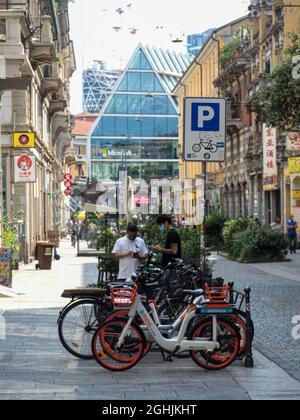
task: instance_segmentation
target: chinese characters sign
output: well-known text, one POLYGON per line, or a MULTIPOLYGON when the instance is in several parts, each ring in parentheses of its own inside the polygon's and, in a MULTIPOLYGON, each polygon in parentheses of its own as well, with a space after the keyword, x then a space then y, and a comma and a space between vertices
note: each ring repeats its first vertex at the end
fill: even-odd
POLYGON ((6 287, 10 287, 12 286, 11 282, 12 280, 11 271, 12 253, 12 249, 0 248, 0 285, 6 287))
POLYGON ((36 161, 34 156, 22 155, 20 156, 15 156, 14 159, 14 182, 17 183, 32 183, 36 182, 36 161))
POLYGON ((289 158, 289 162, 288 160, 289 166, 289 173, 292 174, 299 174, 300 172, 300 157, 296 157, 292 158, 289 158))
POLYGON ((263 152, 264 156, 263 161, 264 162, 263 187, 265 191, 270 191, 278 189, 278 179, 277 156, 276 129, 272 128, 268 128, 264 123, 263 132, 263 152))

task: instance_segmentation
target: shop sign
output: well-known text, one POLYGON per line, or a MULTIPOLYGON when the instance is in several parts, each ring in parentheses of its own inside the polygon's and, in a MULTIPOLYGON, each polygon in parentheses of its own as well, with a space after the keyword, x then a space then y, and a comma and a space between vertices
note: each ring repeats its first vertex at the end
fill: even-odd
POLYGON ((292 199, 296 199, 296 200, 300 199, 300 191, 298 190, 294 190, 291 195, 292 197, 292 199))
POLYGON ((296 157, 294 158, 289 158, 289 173, 292 174, 299 174, 300 172, 300 157, 296 157))
POLYGON ((65 174, 64 176, 64 180, 67 181, 72 181, 73 177, 71 174, 65 174))
POLYGON ((14 182, 17 183, 35 183, 36 181, 36 158, 33 156, 26 155, 22 155, 20 156, 14 156, 14 182))
POLYGON ((294 133, 289 133, 287 136, 287 150, 290 151, 300 151, 300 132, 292 132, 294 133))
POLYGON ((98 151, 98 158, 101 159, 121 159, 127 156, 129 158, 138 157, 138 155, 136 152, 135 154, 130 150, 127 151, 123 150, 118 151, 105 148, 100 148, 98 151))
POLYGON ((276 129, 267 127, 264 123, 263 130, 263 155, 264 153, 263 162, 263 168, 264 166, 263 175, 263 187, 265 191, 270 191, 278 189, 278 179, 277 156, 276 129))
POLYGON ((15 132, 13 136, 14 149, 15 148, 23 148, 21 149, 30 148, 34 148, 35 146, 35 134, 31 132, 15 132))
POLYGON ((68 196, 72 195, 72 190, 70 189, 66 189, 64 193, 66 193, 64 194, 68 196))

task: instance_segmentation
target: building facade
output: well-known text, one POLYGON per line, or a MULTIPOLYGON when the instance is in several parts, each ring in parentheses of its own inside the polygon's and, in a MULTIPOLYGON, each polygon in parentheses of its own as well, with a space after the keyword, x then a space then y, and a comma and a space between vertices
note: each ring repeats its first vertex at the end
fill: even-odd
POLYGON ((62 187, 64 172, 68 171, 68 166, 74 159, 71 132, 73 122, 68 110, 69 102, 69 80, 76 68, 73 45, 69 37, 69 26, 67 2, 55 2, 51 0, 22 0, 17 3, 9 1, 0 4, 0 14, 2 35, 0 46, 1 75, 0 80, 1 102, 1 148, 3 179, 3 211, 18 231, 21 248, 20 253, 20 260, 28 262, 33 254, 36 242, 47 238, 47 230, 60 229, 66 220, 65 199, 62 187), (33 182, 19 182, 15 176, 15 156, 26 155, 35 160, 36 177, 33 182), (34 136, 35 143, 33 148, 14 148, 14 137, 15 133, 29 133, 34 136))
MULTIPOLYGON (((184 98, 189 97, 217 97, 221 95, 221 91, 214 84, 214 80, 218 78, 221 72, 221 65, 220 54, 225 45, 229 43, 236 32, 244 25, 248 22, 248 17, 243 17, 220 28, 213 32, 200 51, 196 56, 176 87, 174 93, 178 96, 180 120, 179 127, 180 178, 183 182, 186 179, 194 180, 203 176, 203 167, 201 163, 183 162, 183 146, 184 122, 183 118, 184 112, 184 98)), ((207 168, 207 199, 210 207, 216 209, 224 205, 224 184, 225 168, 224 164, 214 163, 208 163, 207 168)))
POLYGON ((93 65, 89 69, 84 70, 83 75, 83 111, 90 113, 100 113, 106 101, 110 95, 121 73, 120 71, 114 70, 108 70, 105 64, 101 61, 94 61, 93 65))
POLYGON ((190 62, 186 56, 146 47, 139 45, 133 55, 102 110, 90 134, 88 151, 89 171, 89 177, 94 182, 101 180, 118 180, 120 169, 127 169, 128 175, 135 179, 142 179, 148 181, 152 178, 177 178, 179 173, 177 152, 178 138, 178 110, 176 98, 172 94, 173 89, 190 62))

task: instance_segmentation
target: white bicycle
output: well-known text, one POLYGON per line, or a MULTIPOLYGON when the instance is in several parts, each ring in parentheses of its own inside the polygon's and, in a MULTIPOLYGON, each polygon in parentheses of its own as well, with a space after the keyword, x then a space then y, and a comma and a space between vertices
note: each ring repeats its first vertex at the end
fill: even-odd
MULTIPOLYGON (((181 322, 181 326, 177 336, 169 338, 158 323, 156 316, 151 316, 143 303, 144 295, 146 291, 145 286, 140 285, 130 289, 120 289, 116 290, 115 298, 130 306, 128 317, 112 319, 107 322, 95 333, 92 343, 92 351, 97 362, 103 367, 112 371, 123 371, 133 368, 143 357, 149 341, 144 334, 145 327, 153 342, 157 344, 160 348, 170 354, 169 359, 178 354, 190 352, 191 357, 197 365, 208 370, 218 370, 226 368, 234 362, 239 354, 240 348, 240 332, 236 325, 224 316, 234 312, 234 308, 226 304, 214 305, 204 304, 200 305, 190 304, 177 322, 181 322), (203 320, 197 320, 197 315, 207 315, 203 320), (135 320, 141 319, 142 327, 135 320), (189 328, 192 321, 193 327, 189 328)), ((149 301, 150 308, 153 303, 149 301)))

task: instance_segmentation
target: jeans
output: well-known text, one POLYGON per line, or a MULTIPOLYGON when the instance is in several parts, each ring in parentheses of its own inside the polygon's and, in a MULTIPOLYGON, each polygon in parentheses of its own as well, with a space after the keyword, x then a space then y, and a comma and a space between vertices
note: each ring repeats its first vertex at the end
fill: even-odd
POLYGON ((289 249, 291 253, 296 253, 298 241, 297 240, 297 235, 288 235, 289 245, 289 249))

